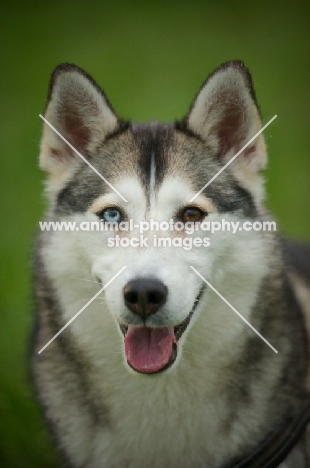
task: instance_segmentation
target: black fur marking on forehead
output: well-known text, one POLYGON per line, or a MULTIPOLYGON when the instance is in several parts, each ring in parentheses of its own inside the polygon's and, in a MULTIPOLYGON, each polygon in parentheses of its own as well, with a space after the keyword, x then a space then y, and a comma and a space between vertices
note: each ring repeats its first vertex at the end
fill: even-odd
MULTIPOLYGON (((174 126, 157 123, 143 125, 130 125, 124 132, 124 139, 111 138, 112 145, 105 147, 104 153, 95 162, 95 166, 103 176, 113 183, 115 175, 123 173, 130 176, 134 170, 144 186, 147 197, 150 189, 152 158, 156 168, 155 173, 156 177, 155 186, 159 186, 165 176, 172 170, 178 172, 198 191, 221 167, 217 159, 212 156, 204 143, 193 134, 178 146, 174 126), (129 166, 124 158, 127 154, 126 145, 129 141, 131 149, 127 148, 128 152, 129 166), (176 159, 172 163, 171 158, 172 153, 176 153, 176 159), (179 159, 180 167, 174 166, 179 159)), ((66 215, 74 213, 82 213, 88 210, 96 198, 111 191, 104 181, 87 166, 82 164, 75 174, 73 179, 58 193, 55 215, 66 215)), ((227 170, 208 186, 204 192, 220 213, 234 212, 246 217, 255 218, 257 214, 257 210, 251 194, 239 184, 227 170)))
POLYGON ((156 186, 163 180, 167 167, 167 152, 172 142, 174 134, 174 129, 173 125, 163 124, 155 122, 144 125, 139 125, 135 124, 131 127, 131 131, 134 138, 135 144, 138 149, 139 154, 138 161, 138 165, 139 175, 143 184, 147 191, 149 190, 152 160, 153 158, 156 169, 156 186))
MULTIPOLYGON (((239 184, 233 176, 228 168, 222 173, 202 192, 209 198, 220 213, 231 212, 239 213, 247 217, 254 218, 258 216, 256 205, 250 192, 239 184)), ((222 167, 216 155, 212 154, 212 149, 207 146, 203 141, 201 137, 192 132, 183 122, 175 122, 175 130, 186 136, 186 141, 191 144, 187 148, 183 145, 186 152, 191 155, 191 158, 184 158, 187 162, 187 166, 184 170, 191 181, 195 191, 199 191, 222 167)))
MULTIPOLYGON (((159 123, 152 123, 147 125, 132 125, 131 130, 134 137, 139 153, 138 166, 139 174, 146 191, 149 191, 152 158, 154 158, 156 169, 156 186, 160 185, 164 178, 171 169, 171 163, 170 158, 172 152, 177 152, 182 160, 180 167, 181 172, 180 177, 184 176, 193 182, 196 186, 198 191, 221 167, 216 157, 212 157, 208 148, 199 137, 194 134, 188 133, 186 128, 180 129, 177 123, 170 125, 166 125, 159 123), (175 137, 176 130, 181 132, 187 136, 188 148, 183 142, 182 149, 188 155, 181 154, 181 148, 178 148, 175 137), (191 144, 189 138, 193 139, 191 144), (167 155, 169 150, 170 156, 167 155)), ((206 189, 204 193, 212 202, 220 213, 226 213, 233 212, 249 218, 256 218, 258 214, 257 209, 252 196, 246 189, 240 186, 227 169, 226 173, 222 174, 211 184, 206 189)))
MULTIPOLYGON (((258 216, 257 208, 254 200, 252 194, 237 181, 228 168, 220 174, 213 180, 211 184, 206 187, 202 194, 209 198, 219 213, 237 213, 244 217, 255 218, 258 216)), ((191 171, 190 177, 193 182, 194 191, 197 192, 210 180, 216 175, 222 166, 215 157, 200 154, 197 158, 197 164, 193 165, 188 169, 191 171)))
MULTIPOLYGON (((76 212, 82 213, 88 210, 96 198, 106 193, 111 191, 107 184, 87 165, 80 160, 80 166, 72 178, 62 190, 58 193, 55 214, 61 215, 70 214, 76 212)), ((126 133, 130 126, 130 122, 120 121, 120 126, 115 132, 108 135, 104 142, 104 150, 102 143, 95 151, 92 157, 87 157, 93 165, 106 179, 112 183, 114 174, 120 171, 127 172, 126 161, 121 159, 122 144, 119 137, 126 133)))
POLYGON ((96 174, 95 174, 91 168, 85 165, 86 166, 81 166, 77 173, 75 174, 74 179, 69 182, 59 193, 57 198, 57 202, 55 210, 55 215, 63 215, 75 213, 82 213, 88 210, 96 198, 97 198, 107 192, 109 188, 103 180, 96 174))
POLYGON ((221 186, 216 186, 216 180, 207 187, 203 193, 209 198, 220 213, 233 213, 240 214, 241 216, 253 219, 258 216, 257 208, 251 195, 246 189, 236 183, 232 182, 225 190, 221 189, 221 186))
MULTIPOLYGON (((109 139, 110 145, 106 146, 103 154, 93 161, 94 165, 105 178, 113 183, 114 175, 128 172, 128 164, 131 168, 129 171, 135 170, 142 183, 145 188, 146 194, 149 190, 152 160, 153 158, 156 168, 156 185, 160 183, 164 177, 167 167, 167 160, 166 155, 173 139, 174 129, 172 125, 167 125, 156 123, 141 125, 124 123, 122 130, 113 135, 109 139), (129 142, 124 135, 124 140, 118 140, 119 135, 128 131, 131 135, 130 142, 131 149, 128 148, 128 162, 123 158, 126 154, 126 145, 129 142)), ((111 190, 100 177, 93 172, 91 168, 82 164, 72 179, 58 194, 55 214, 61 215, 70 214, 76 212, 85 212, 96 198, 103 195, 111 190)), ((98 151, 99 155, 101 151, 99 147, 98 151)))

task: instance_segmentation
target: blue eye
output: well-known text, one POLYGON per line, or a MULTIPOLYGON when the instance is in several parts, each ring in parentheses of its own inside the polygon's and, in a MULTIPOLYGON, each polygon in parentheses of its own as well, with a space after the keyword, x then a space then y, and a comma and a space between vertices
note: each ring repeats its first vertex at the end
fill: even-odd
POLYGON ((122 218, 121 212, 116 208, 114 208, 110 207, 112 208, 107 208, 100 213, 100 217, 106 222, 109 222, 120 223, 120 222, 122 218))

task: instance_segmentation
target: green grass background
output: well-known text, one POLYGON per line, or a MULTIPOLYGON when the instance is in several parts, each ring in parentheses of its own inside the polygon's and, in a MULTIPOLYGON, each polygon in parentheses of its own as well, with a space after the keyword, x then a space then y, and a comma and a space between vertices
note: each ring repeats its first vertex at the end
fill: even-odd
POLYGON ((43 175, 37 167, 41 122, 38 115, 44 108, 49 77, 54 67, 64 61, 75 63, 89 72, 104 89, 117 112, 123 117, 138 121, 155 119, 169 121, 183 116, 195 94, 209 72, 224 61, 237 58, 242 59, 251 70, 264 121, 268 121, 276 113, 278 117, 265 132, 270 160, 266 174, 269 206, 285 234, 301 239, 310 239, 309 197, 310 158, 309 153, 310 107, 310 41, 310 3, 305 1, 188 1, 64 1, 47 2, 3 0, 0 13, 1 31, 1 156, 1 215, 0 350, 1 367, 0 384, 0 466, 24 468, 55 467, 60 465, 51 447, 28 381, 27 345, 32 322, 31 277, 31 252, 34 234, 43 215, 45 204, 42 194, 43 175))

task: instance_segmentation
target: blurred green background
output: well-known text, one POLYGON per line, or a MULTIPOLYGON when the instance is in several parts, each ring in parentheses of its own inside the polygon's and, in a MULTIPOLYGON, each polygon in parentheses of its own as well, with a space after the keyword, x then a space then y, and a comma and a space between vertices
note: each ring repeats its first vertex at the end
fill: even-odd
POLYGON ((270 160, 266 174, 269 206, 285 234, 300 239, 309 239, 310 230, 309 201, 310 160, 309 153, 310 105, 310 40, 310 3, 305 1, 194 1, 110 1, 21 2, 3 1, 0 12, 1 32, 1 192, 2 224, 0 233, 1 253, 1 321, 0 354, 1 358, 0 395, 0 467, 59 467, 59 462, 50 445, 40 412, 34 402, 28 375, 27 349, 32 320, 31 277, 31 253, 34 234, 43 215, 45 204, 42 194, 44 176, 37 167, 41 122, 38 116, 44 107, 50 74, 55 66, 65 61, 77 64, 91 74, 104 89, 117 112, 123 117, 138 121, 155 119, 169 121, 183 116, 201 84, 212 70, 224 61, 239 58, 251 69, 265 124, 275 113, 277 118, 265 132, 270 160))

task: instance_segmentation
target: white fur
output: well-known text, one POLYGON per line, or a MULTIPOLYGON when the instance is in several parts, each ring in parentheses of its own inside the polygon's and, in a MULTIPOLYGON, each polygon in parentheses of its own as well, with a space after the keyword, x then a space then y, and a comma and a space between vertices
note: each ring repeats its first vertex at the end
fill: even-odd
MULTIPOLYGON (((117 324, 131 319, 123 303, 122 291, 126 283, 133 278, 143 275, 157 276, 169 289, 168 300, 160 313, 168 325, 181 323, 189 313, 202 283, 188 266, 192 265, 221 292, 236 309, 251 321, 250 309, 254 302, 262 276, 266 273, 266 246, 257 233, 221 233, 211 236, 211 246, 198 248, 188 252, 181 249, 109 249, 106 245, 106 233, 80 232, 55 232, 44 250, 45 262, 58 294, 66 323, 101 287, 88 279, 99 277, 104 285, 126 264, 126 270, 69 326, 82 351, 92 363, 91 378, 96 390, 110 408, 113 430, 103 429, 89 436, 92 441, 89 453, 84 453, 89 467, 180 467, 185 456, 190 466, 201 467, 221 462, 223 450, 221 443, 221 416, 228 410, 221 393, 226 383, 226 370, 243 348, 243 343, 250 332, 247 327, 213 291, 205 290, 189 326, 178 344, 178 358, 169 370, 158 376, 139 376, 127 366, 124 354, 122 337, 117 324), (151 437, 148 430, 150 420, 153 427, 151 437), (124 441, 120 450, 119 440, 124 441), (253 275, 253 263, 256 267, 253 275)), ((184 205, 194 194, 184 180, 165 180, 157 193, 156 204, 149 213, 143 190, 135 179, 121 180, 116 186, 128 200, 126 207, 129 216, 138 221, 151 218, 159 220, 170 219, 178 207, 184 205)), ((247 420, 242 422, 253 437, 259 426, 259 419, 255 422, 247 413, 247 420)), ((69 218, 77 221, 97 219, 93 213, 74 215, 69 218)), ((229 441, 225 438, 225 453, 229 453, 239 441, 237 436, 229 441)), ((262 403, 258 393, 252 415, 262 403)), ((222 217, 217 213, 212 213, 209 220, 218 220, 222 217)), ((117 195, 111 194, 103 198, 111 200, 117 195)), ((76 455, 83 459, 83 454, 76 448, 76 455)), ((79 428, 75 436, 79 439, 79 428)))
POLYGON ((150 206, 151 210, 153 210, 155 206, 155 193, 156 173, 156 163, 154 154, 152 154, 151 161, 150 180, 150 206))

